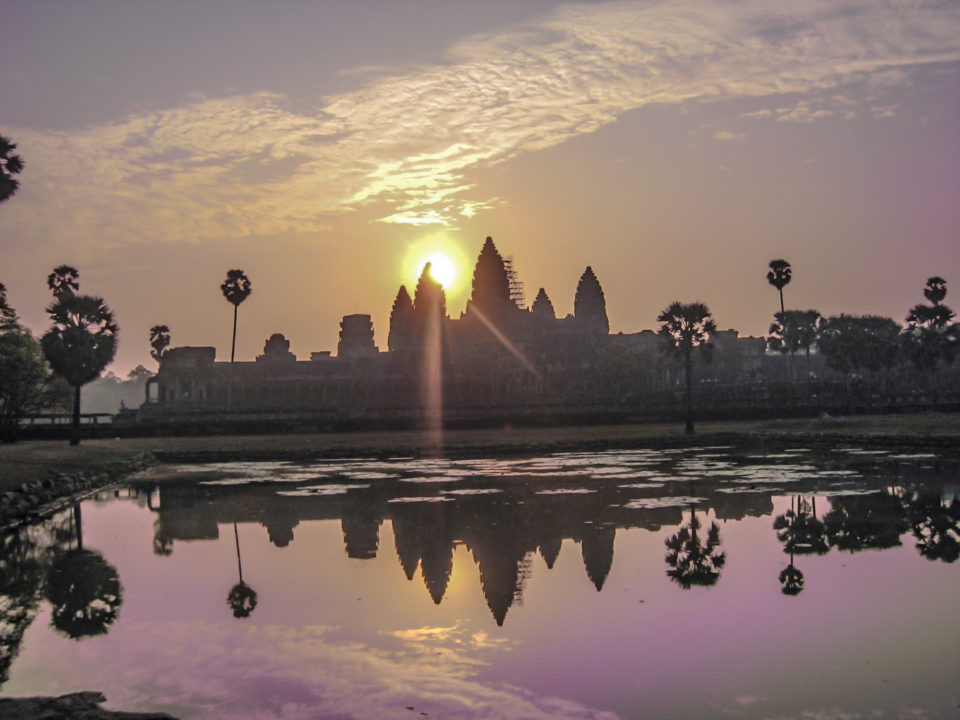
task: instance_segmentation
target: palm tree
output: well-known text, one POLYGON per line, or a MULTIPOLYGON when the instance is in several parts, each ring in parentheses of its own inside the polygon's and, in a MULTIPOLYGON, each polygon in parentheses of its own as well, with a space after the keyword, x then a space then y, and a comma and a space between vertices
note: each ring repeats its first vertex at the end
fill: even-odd
POLYGON ((160 363, 166 348, 170 343, 170 331, 167 325, 156 325, 151 327, 149 332, 150 344, 152 348, 151 357, 160 363))
POLYGON ((0 203, 15 195, 19 187, 19 181, 13 177, 22 171, 24 164, 20 156, 12 153, 18 146, 0 134, 0 203))
POLYGON ((48 288, 52 291, 54 297, 58 299, 65 294, 74 294, 79 288, 78 280, 79 276, 79 272, 71 266, 65 265, 61 265, 54 269, 47 279, 48 288))
POLYGON ((41 346, 45 356, 53 371, 74 388, 73 422, 70 445, 78 445, 80 441, 80 401, 82 385, 94 380, 114 358, 118 341, 118 327, 115 322, 113 313, 102 298, 71 293, 63 292, 47 310, 53 322, 53 327, 41 338, 41 346))
POLYGON ((950 366, 960 346, 960 325, 952 322, 956 314, 947 306, 942 303, 947 293, 946 282, 943 278, 934 276, 928 279, 923 293, 930 305, 917 305, 912 308, 906 319, 907 324, 902 337, 904 350, 917 369, 932 379, 940 365, 950 366))
POLYGON ((930 301, 932 305, 936 306, 940 304, 945 297, 946 293, 946 280, 938 276, 928 278, 924 291, 925 298, 930 301))
POLYGON ((237 320, 237 313, 238 307, 251 293, 251 283, 249 279, 245 274, 243 270, 237 269, 233 269, 228 271, 226 279, 220 286, 222 292, 224 296, 234 307, 233 336, 231 350, 231 363, 234 363, 237 320))
POLYGON ((716 324, 705 304, 701 303, 684 304, 679 302, 674 302, 657 317, 658 322, 662 323, 658 333, 664 340, 664 349, 667 353, 683 358, 684 362, 686 383, 686 433, 691 435, 694 431, 691 380, 692 357, 694 349, 701 347, 709 353, 709 342, 711 334, 716 333, 716 324))
POLYGON ((238 567, 239 582, 231 588, 228 594, 227 603, 231 608, 235 618, 247 618, 257 606, 257 593, 248 585, 243 581, 238 532, 236 522, 234 522, 234 528, 238 567))
POLYGON ((767 281, 778 290, 780 295, 780 300, 781 312, 784 312, 783 287, 789 283, 792 276, 792 272, 790 263, 782 259, 776 259, 769 262, 770 271, 767 275, 767 281))

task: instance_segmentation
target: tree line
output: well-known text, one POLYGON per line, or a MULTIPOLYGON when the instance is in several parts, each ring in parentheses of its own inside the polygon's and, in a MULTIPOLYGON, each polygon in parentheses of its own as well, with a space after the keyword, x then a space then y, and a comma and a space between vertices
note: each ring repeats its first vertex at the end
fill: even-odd
MULTIPOLYGON (((808 362, 812 349, 823 355, 829 367, 851 379, 893 368, 905 360, 930 382, 940 368, 952 365, 960 349, 960 323, 953 322, 956 314, 943 303, 946 296, 946 280, 939 276, 929 277, 922 293, 929 304, 917 304, 909 311, 904 327, 890 318, 871 315, 858 316, 843 314, 824 318, 817 310, 785 310, 783 289, 792 280, 792 267, 785 259, 775 259, 770 262, 766 280, 779 292, 780 311, 775 313, 766 342, 770 350, 793 356, 803 350, 808 362)), ((682 361, 684 367, 686 416, 686 433, 694 433, 691 374, 694 357, 709 363, 712 353, 711 338, 718 328, 706 304, 674 302, 657 316, 664 351, 682 361)))

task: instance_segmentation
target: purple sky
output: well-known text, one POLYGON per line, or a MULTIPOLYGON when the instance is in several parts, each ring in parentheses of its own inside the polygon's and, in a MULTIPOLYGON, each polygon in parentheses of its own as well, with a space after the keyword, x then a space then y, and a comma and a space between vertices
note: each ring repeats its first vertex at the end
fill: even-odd
MULTIPOLYGON (((285 332, 298 356, 335 347, 340 316, 358 311, 372 314, 379 346, 385 346, 389 308, 398 287, 432 249, 455 255, 467 274, 487 234, 514 260, 530 300, 543 285, 560 314, 571 313, 577 278, 591 264, 604 288, 613 332, 654 327, 656 314, 673 300, 707 302, 720 326, 762 335, 779 301, 764 277, 769 259, 782 256, 793 264, 794 280, 784 291, 787 307, 888 315, 901 322, 930 274, 941 274, 953 288, 960 262, 960 3, 875 0, 621 2, 574 4, 547 2, 192 3, 36 2, 5 6, 0 51, 0 132, 13 138, 27 164, 18 195, 0 207, 1 279, 22 319, 38 333, 45 329, 46 275, 58 263, 78 266, 83 290, 104 296, 117 313, 123 336, 115 368, 120 373, 148 360, 147 329, 158 322, 171 326, 174 345, 216 345, 221 358, 229 354, 232 309, 218 292, 227 268, 246 269, 255 290, 240 310, 238 357, 251 360, 272 332, 285 332)), ((462 279, 449 289, 449 311, 459 314, 467 297, 462 279)))

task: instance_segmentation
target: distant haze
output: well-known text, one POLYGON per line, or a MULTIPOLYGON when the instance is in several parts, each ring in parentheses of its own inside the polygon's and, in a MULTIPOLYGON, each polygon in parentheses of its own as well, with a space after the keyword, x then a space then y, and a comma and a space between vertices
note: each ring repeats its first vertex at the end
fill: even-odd
MULTIPOLYGON (((40 1, 4 6, 0 67, 0 133, 13 139, 26 163, 19 193, 0 207, 0 278, 21 318, 38 334, 47 327, 45 277, 56 264, 78 267, 82 291, 104 296, 117 315, 122 337, 114 370, 122 376, 140 362, 153 369, 147 338, 151 325, 168 324, 174 345, 216 345, 219 359, 229 359, 233 308, 219 294, 227 269, 244 268, 254 287, 239 311, 237 359, 252 360, 272 332, 283 332, 302 360, 315 350, 336 350, 339 317, 356 312, 372 314, 378 346, 385 350, 390 303, 420 257, 445 247, 461 273, 469 273, 486 234, 513 260, 529 301, 545 286, 560 316, 571 312, 578 276, 590 264, 604 288, 612 333, 652 328, 658 312, 674 300, 706 302, 721 327, 764 335, 780 300, 764 277, 771 258, 788 259, 794 280, 783 290, 787 308, 888 315, 901 323, 931 274, 948 279, 947 305, 960 304, 960 3, 886 0, 611 2, 486 2, 255 3, 212 0, 198 4, 40 1)), ((454 317, 463 309, 468 283, 460 282, 447 303, 454 317)))

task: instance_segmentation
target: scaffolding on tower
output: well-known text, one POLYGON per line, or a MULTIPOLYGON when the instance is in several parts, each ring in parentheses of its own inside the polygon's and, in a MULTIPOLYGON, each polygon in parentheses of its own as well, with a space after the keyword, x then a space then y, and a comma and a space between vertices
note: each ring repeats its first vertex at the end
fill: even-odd
POLYGON ((524 289, 522 281, 520 280, 514 267, 514 262, 512 254, 504 259, 504 266, 509 283, 510 299, 519 309, 526 309, 524 289))

